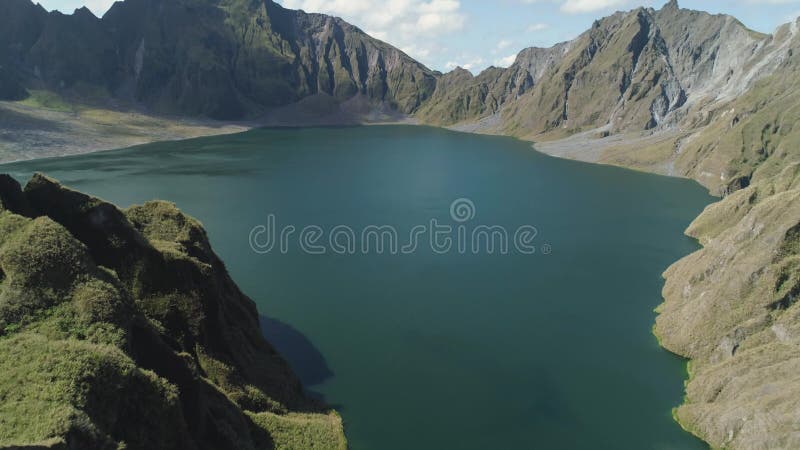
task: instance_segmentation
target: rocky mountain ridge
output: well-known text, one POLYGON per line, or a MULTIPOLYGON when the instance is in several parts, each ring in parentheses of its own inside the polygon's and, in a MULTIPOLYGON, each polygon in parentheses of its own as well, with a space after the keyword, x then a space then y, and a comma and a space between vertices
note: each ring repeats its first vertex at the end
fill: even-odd
MULTIPOLYGON (((223 119, 260 118, 267 123, 315 122, 323 114, 343 119, 394 120, 405 115, 426 123, 486 133, 510 135, 537 141, 550 141, 586 132, 604 135, 634 133, 644 134, 698 128, 715 109, 743 94, 788 58, 797 27, 794 23, 769 36, 753 32, 732 17, 682 9, 673 0, 661 9, 641 8, 600 19, 576 39, 547 48, 524 48, 509 68, 490 68, 475 76, 462 69, 443 74, 427 69, 397 49, 372 38, 338 18, 289 10, 267 0, 129 0, 117 3, 100 20, 84 8, 71 15, 49 13, 27 0, 8 0, 0 8, 0 64, 1 93, 6 100, 23 98, 25 90, 47 90, 109 106, 144 107, 151 112, 223 119)), ((642 165, 647 170, 666 170, 642 165)))
POLYGON ((628 12, 621 12, 596 21, 590 29, 574 40, 548 49, 527 49, 519 54, 514 64, 504 71, 516 72, 527 65, 527 55, 532 51, 558 56, 548 58, 534 77, 539 87, 526 95, 510 97, 495 131, 527 137, 552 138, 547 134, 556 131, 556 137, 590 129, 606 127, 617 132, 662 128, 680 124, 693 105, 730 100, 749 89, 753 82, 771 73, 786 55, 786 40, 781 36, 768 36, 751 31, 732 17, 682 9, 673 1, 661 9, 643 8, 628 12), (600 98, 585 92, 599 86, 608 87, 606 97, 600 98), (534 107, 546 109, 533 117, 525 112, 534 107), (570 103, 581 106, 570 109, 570 103))

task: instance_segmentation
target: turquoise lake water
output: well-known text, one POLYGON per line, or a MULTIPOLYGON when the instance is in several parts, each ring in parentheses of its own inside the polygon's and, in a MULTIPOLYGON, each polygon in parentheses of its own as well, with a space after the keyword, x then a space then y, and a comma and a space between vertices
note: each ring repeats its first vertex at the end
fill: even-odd
MULTIPOLYGON (((682 231, 712 199, 694 182, 551 158, 531 150, 530 144, 507 138, 470 135, 423 127, 376 126, 347 128, 265 129, 232 135, 156 144, 83 156, 10 164, 1 168, 23 181, 39 170, 71 187, 125 206, 155 198, 168 199, 204 223, 217 253, 223 258, 234 279, 259 306, 267 336, 283 352, 308 388, 341 411, 352 450, 497 449, 707 449, 672 420, 671 409, 682 401, 685 362, 660 348, 651 332, 662 285, 661 273, 673 262, 698 248, 682 231), (452 227, 453 246, 445 252, 422 233, 415 252, 396 252, 363 251, 363 231, 371 225, 391 226, 403 247, 415 226, 431 226, 431 222, 452 227), (251 233, 267 223, 271 213, 278 232, 290 224, 296 229, 282 253, 279 244, 266 254, 252 250, 251 233), (500 236, 492 253, 485 245, 458 251, 458 226, 469 236, 480 225, 507 232, 509 251, 502 255, 500 236), (337 253, 328 239, 338 224, 353 232, 357 252, 337 253), (310 254, 296 236, 308 225, 325 233, 312 249, 324 248, 325 254, 310 254), (533 228, 536 233, 519 252, 512 240, 516 230, 533 228)), ((256 244, 263 245, 269 233, 256 234, 256 244)))

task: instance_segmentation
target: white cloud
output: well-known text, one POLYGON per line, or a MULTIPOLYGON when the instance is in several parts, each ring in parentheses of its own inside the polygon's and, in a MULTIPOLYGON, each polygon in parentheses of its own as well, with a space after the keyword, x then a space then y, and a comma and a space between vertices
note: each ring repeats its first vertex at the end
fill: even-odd
POLYGON ((427 58, 431 55, 432 51, 430 48, 421 47, 417 47, 416 45, 413 44, 405 46, 399 48, 404 52, 409 55, 414 55, 418 58, 422 59, 427 58))
POLYGON ((115 0, 86 0, 85 4, 96 16, 101 17, 113 4, 115 0))
POLYGON ((465 57, 461 62, 449 61, 445 65, 445 70, 451 70, 460 67, 469 71, 475 73, 476 70, 486 68, 486 62, 483 58, 479 57, 465 57))
POLYGON ((417 19, 417 27, 416 32, 428 32, 445 33, 459 30, 463 27, 465 20, 465 16, 460 11, 460 2, 455 0, 432 0, 429 2, 422 2, 418 7, 421 14, 417 19))
POLYGON ((549 24, 543 23, 536 23, 529 25, 526 29, 526 31, 530 33, 542 31, 547 29, 550 27, 549 24))
POLYGON ((466 62, 462 64, 462 67, 472 72, 472 71, 476 70, 481 67, 484 67, 485 62, 483 58, 476 58, 474 59, 466 62))
MULTIPOLYGON (((588 13, 606 10, 615 7, 623 6, 634 1, 632 0, 520 0, 525 4, 533 4, 546 2, 560 4, 560 8, 561 12, 571 14, 588 13)), ((528 32, 540 31, 549 28, 549 24, 537 23, 528 27, 528 32)), ((653 3, 666 3, 668 0, 637 0, 640 4, 653 3)), ((800 0, 765 0, 768 1, 800 1, 800 0)), ((757 0, 739 0, 742 1, 759 1, 757 0)))
POLYGON ((512 44, 512 41, 511 40, 503 39, 497 43, 496 48, 498 50, 502 50, 508 47, 512 44))
POLYGON ((436 38, 459 31, 465 26, 466 18, 459 0, 394 0, 378 3, 373 0, 281 0, 282 5, 288 8, 339 16, 351 23, 364 29, 368 34, 397 46, 413 57, 425 61, 442 50, 442 43, 436 42, 436 38))
POLYGON ((512 54, 494 61, 494 65, 498 67, 508 67, 512 65, 515 61, 516 59, 516 54, 512 54))
POLYGON ((58 10, 66 14, 70 14, 75 10, 84 6, 90 9, 94 15, 100 17, 107 12, 109 8, 113 5, 114 0, 34 0, 34 2, 40 3, 46 10, 58 10))
POLYGON ((561 11, 572 14, 585 13, 594 12, 624 5, 627 0, 566 0, 561 6, 561 11))

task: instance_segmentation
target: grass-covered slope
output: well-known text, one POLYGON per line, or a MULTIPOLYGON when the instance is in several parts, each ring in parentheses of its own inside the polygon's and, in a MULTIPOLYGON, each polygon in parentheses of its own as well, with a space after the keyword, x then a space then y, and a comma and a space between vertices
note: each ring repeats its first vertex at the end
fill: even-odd
POLYGON ((665 273, 664 303, 661 307, 655 330, 665 348, 692 359, 685 403, 675 411, 676 418, 688 429, 718 448, 800 448, 800 439, 800 289, 800 115, 798 42, 788 25, 778 33, 793 34, 775 39, 787 39, 788 54, 773 74, 759 81, 749 92, 714 111, 706 124, 679 146, 676 163, 715 192, 726 196, 719 202, 708 207, 686 231, 705 247, 671 266, 665 273))
POLYGON ((166 202, 151 202, 122 211, 109 203, 65 188, 38 174, 22 189, 8 176, 0 178, 0 361, 0 448, 35 446, 76 449, 341 449, 346 448, 340 417, 304 395, 299 382, 285 362, 261 336, 255 304, 240 292, 213 251, 200 224, 166 202))
POLYGON ((800 448, 800 301, 800 164, 794 163, 784 168, 780 174, 758 182, 709 207, 690 226, 688 234, 700 240, 704 248, 674 264, 665 273, 664 303, 660 308, 655 331, 665 348, 692 359, 685 403, 676 410, 675 416, 686 428, 718 448, 748 449, 763 448, 800 448))

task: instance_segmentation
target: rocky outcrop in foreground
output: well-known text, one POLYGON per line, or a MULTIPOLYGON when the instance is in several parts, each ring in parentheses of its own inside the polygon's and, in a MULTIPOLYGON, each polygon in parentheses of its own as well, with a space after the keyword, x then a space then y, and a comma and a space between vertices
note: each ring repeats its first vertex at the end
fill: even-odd
POLYGON ((238 289, 211 248, 202 226, 167 202, 154 201, 122 211, 106 202, 66 188, 38 174, 23 189, 9 176, 0 176, 0 373, 0 448, 126 449, 342 449, 346 447, 339 415, 305 396, 299 381, 273 347, 262 338, 255 304, 238 289))

